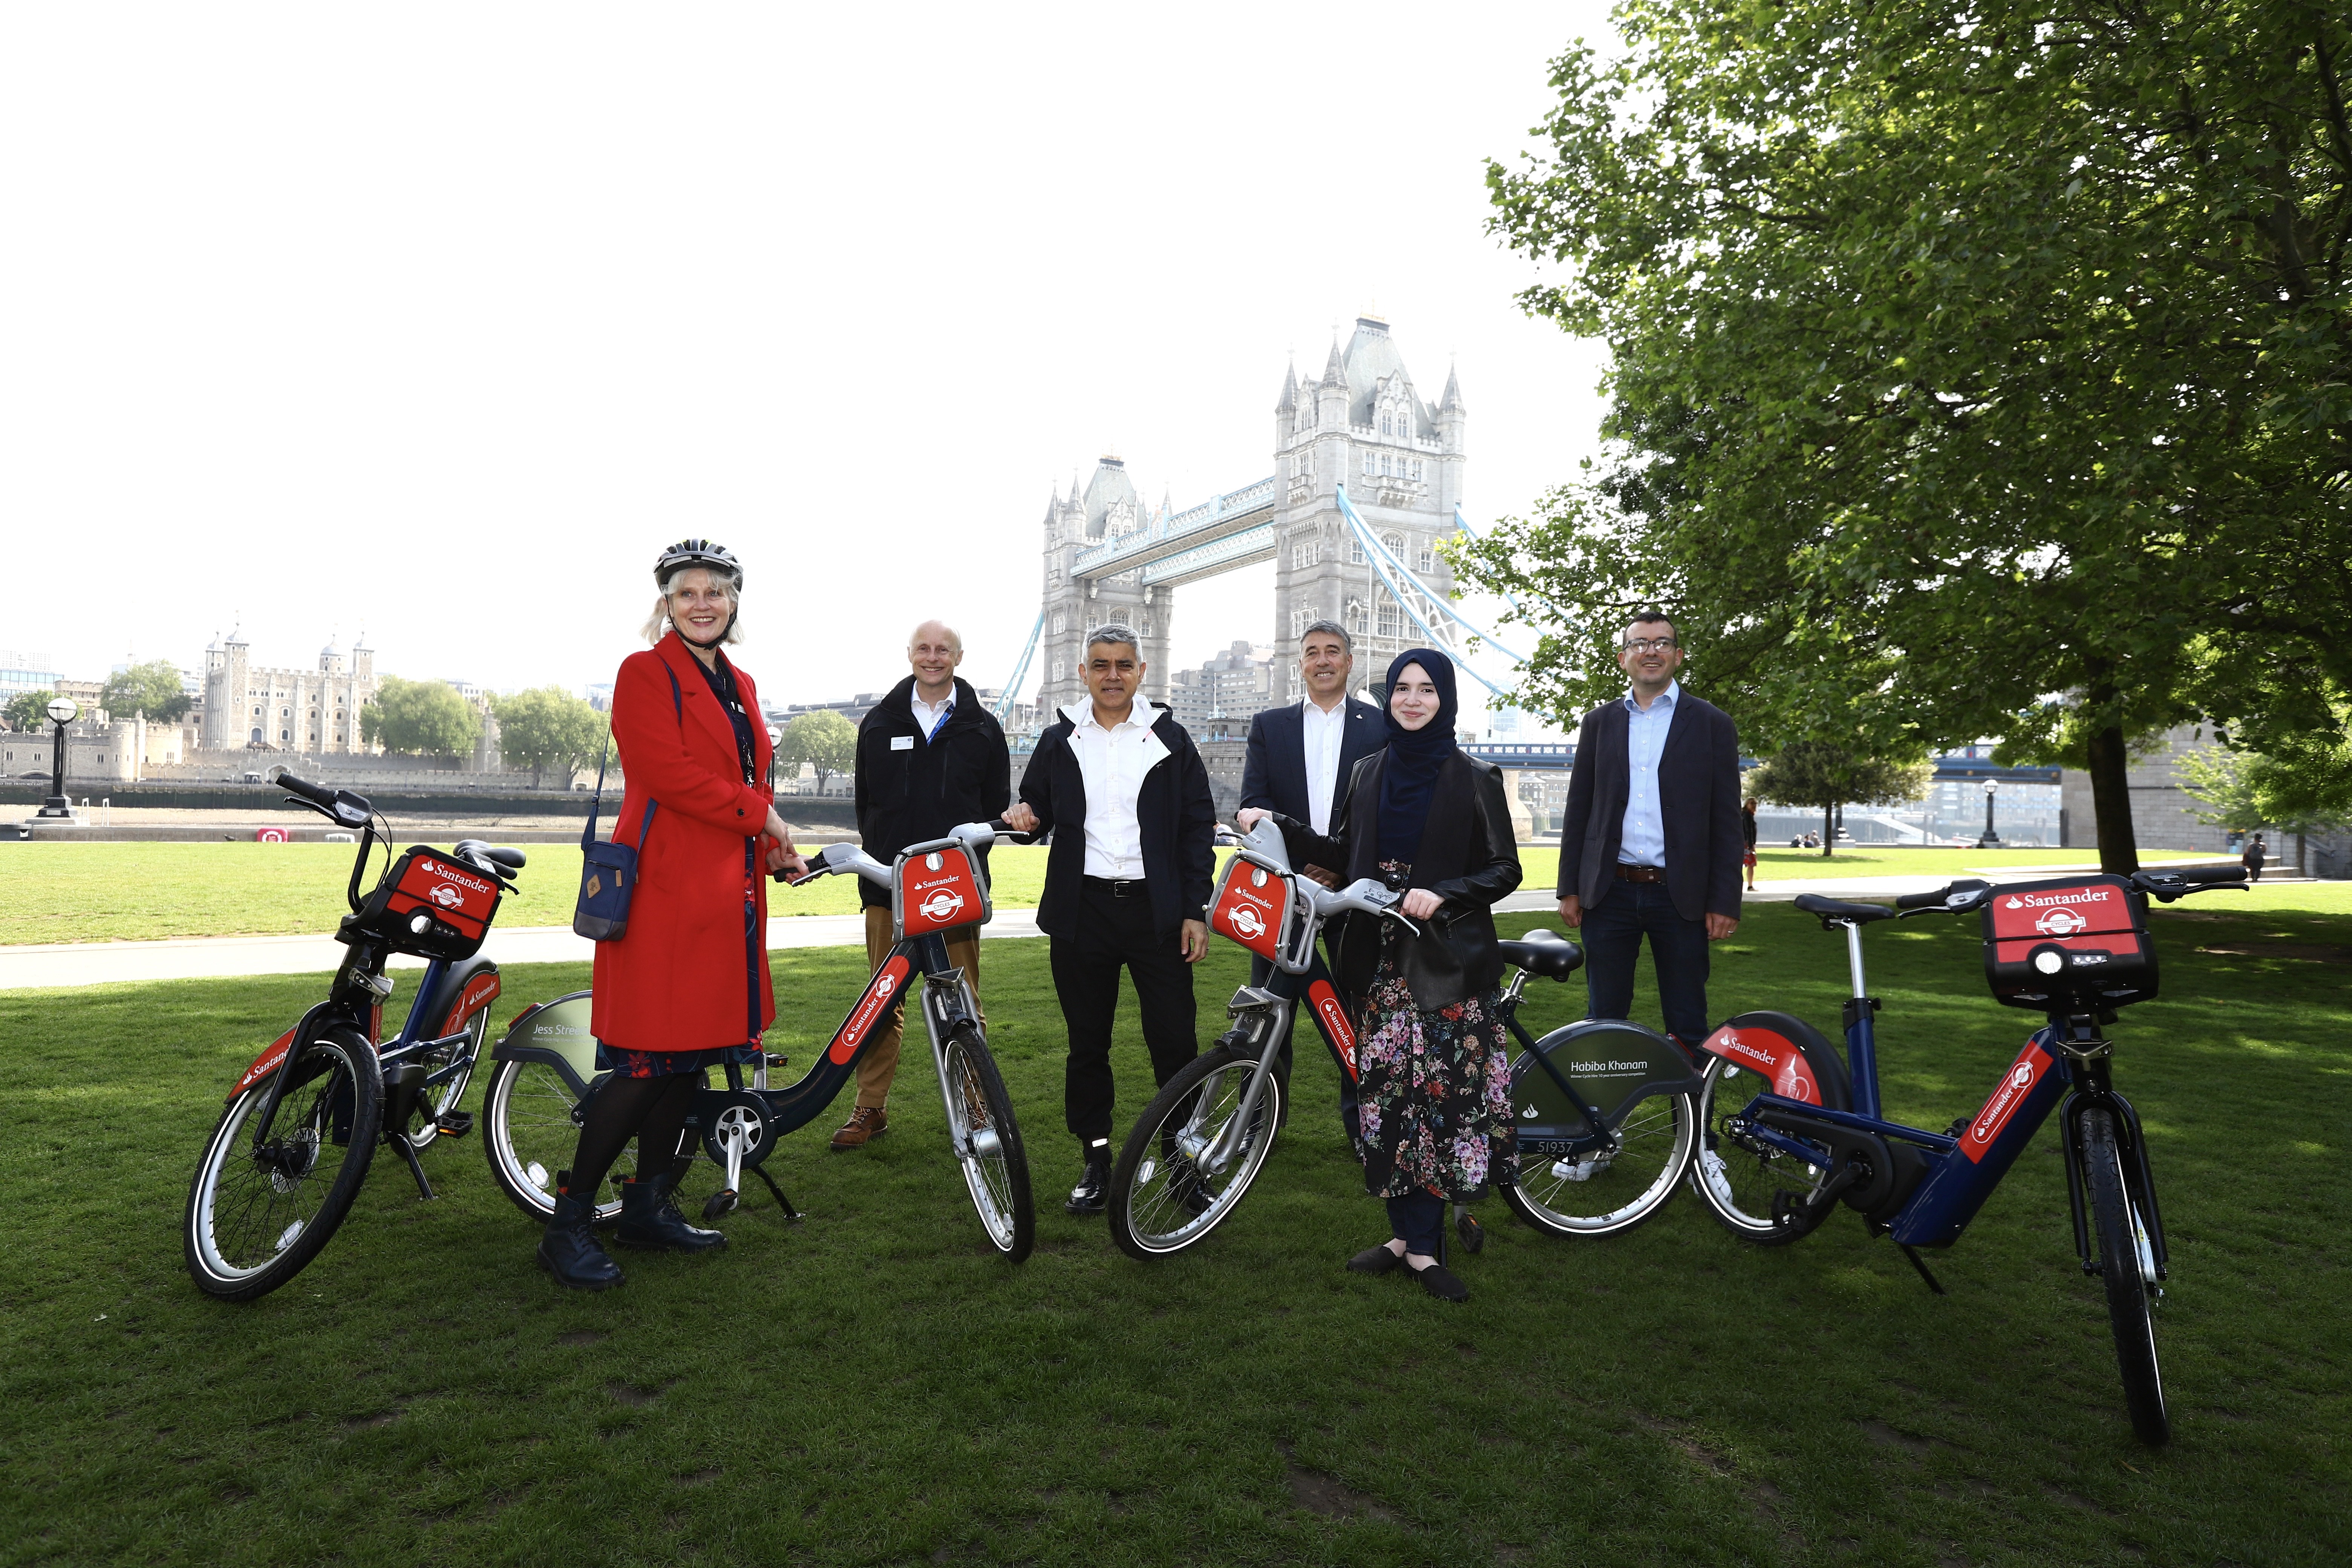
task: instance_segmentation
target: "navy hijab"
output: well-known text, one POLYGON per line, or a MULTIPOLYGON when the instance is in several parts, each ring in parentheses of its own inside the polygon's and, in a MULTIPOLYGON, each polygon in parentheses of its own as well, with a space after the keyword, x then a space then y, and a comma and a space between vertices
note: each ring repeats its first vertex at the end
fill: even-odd
POLYGON ((1417 664, 1426 672, 1441 698, 1439 710, 1427 725, 1417 731, 1406 730, 1384 703, 1382 711, 1388 740, 1379 801, 1377 858, 1411 864, 1419 853, 1440 771, 1456 749, 1455 723, 1458 710, 1454 664, 1446 656, 1430 648, 1414 648, 1398 655, 1388 668, 1386 689, 1391 696, 1404 668, 1417 664))

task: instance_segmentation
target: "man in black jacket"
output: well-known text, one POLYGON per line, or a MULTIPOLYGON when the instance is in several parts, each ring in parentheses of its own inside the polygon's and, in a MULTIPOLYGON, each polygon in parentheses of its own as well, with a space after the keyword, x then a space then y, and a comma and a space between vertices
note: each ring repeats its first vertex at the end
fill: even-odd
POLYGON ((1636 959, 1645 933, 1650 942, 1666 1031, 1693 1051, 1706 1034, 1707 943, 1734 934, 1739 920, 1741 853, 1738 739, 1734 723, 1721 710, 1680 689, 1675 677, 1684 659, 1671 623, 1661 612, 1644 611, 1628 626, 1619 658, 1630 679, 1629 694, 1586 713, 1581 722, 1561 836, 1558 892, 1562 921, 1580 931, 1586 952, 1591 1016, 1622 1019, 1629 1015, 1636 959))
MULTIPOLYGON (((914 629, 908 651, 913 673, 896 686, 861 721, 856 752, 856 805, 862 846, 886 865, 908 845, 939 839, 958 825, 997 817, 1010 801, 1010 759, 1003 730, 955 670, 963 652, 959 635, 941 622, 929 621, 914 629)), ((902 1007, 862 1058, 856 1070, 858 1088, 851 1118, 833 1137, 834 1152, 859 1149, 887 1128, 887 1099, 899 1059, 904 1017, 902 1007)), ((878 970, 893 945, 889 894, 860 879, 869 964, 878 970)), ((950 962, 962 969, 977 992, 980 927, 972 923, 944 932, 950 962)))
MULTIPOLYGON (((1387 732, 1380 708, 1351 694, 1352 638, 1339 624, 1321 619, 1306 627, 1300 637, 1300 670, 1306 695, 1300 702, 1263 711, 1253 719, 1247 741, 1239 808, 1269 810, 1328 836, 1335 805, 1345 798, 1356 763, 1387 746, 1387 732)), ((1358 1129, 1354 1079, 1342 1069, 1339 1074, 1340 1115, 1352 1150, 1358 1129)), ((1286 1087, 1293 1068, 1295 1030, 1285 1037, 1277 1067, 1286 1087)), ((1331 888, 1339 885, 1338 868, 1305 866, 1298 868, 1331 888)), ((1252 956, 1252 984, 1263 984, 1274 968, 1268 960, 1252 956)))
POLYGON ((1085 1150, 1082 1173, 1065 1207, 1072 1215, 1099 1214, 1106 1207, 1115 1097, 1109 1054, 1122 966, 1133 980, 1156 1082, 1162 1086, 1198 1054, 1192 968, 1207 952, 1206 908, 1213 880, 1215 810, 1205 767, 1190 736, 1167 709, 1135 700, 1146 671, 1133 630, 1113 624, 1091 633, 1081 671, 1089 700, 1071 704, 1042 733, 1006 821, 1017 830, 1053 835, 1036 923, 1050 938, 1050 963, 1069 1037, 1066 1079, 1066 1121, 1085 1150))

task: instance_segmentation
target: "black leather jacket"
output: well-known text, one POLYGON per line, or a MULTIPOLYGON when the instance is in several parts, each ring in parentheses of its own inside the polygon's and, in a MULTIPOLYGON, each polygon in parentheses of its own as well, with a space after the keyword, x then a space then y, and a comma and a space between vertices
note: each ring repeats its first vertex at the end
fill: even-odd
MULTIPOLYGON (((1504 971, 1490 907, 1520 886, 1522 872, 1500 770, 1457 752, 1440 774, 1421 849, 1405 885, 1433 892, 1444 904, 1415 938, 1391 921, 1350 915, 1331 939, 1336 979, 1354 1011, 1371 984, 1382 943, 1397 943, 1400 967, 1418 1007, 1432 1011, 1482 994, 1497 984, 1504 971)), ((1330 836, 1317 836, 1308 826, 1277 816, 1293 864, 1345 868, 1342 883, 1364 877, 1385 879, 1378 866, 1376 840, 1383 752, 1360 761, 1334 815, 1330 836)))

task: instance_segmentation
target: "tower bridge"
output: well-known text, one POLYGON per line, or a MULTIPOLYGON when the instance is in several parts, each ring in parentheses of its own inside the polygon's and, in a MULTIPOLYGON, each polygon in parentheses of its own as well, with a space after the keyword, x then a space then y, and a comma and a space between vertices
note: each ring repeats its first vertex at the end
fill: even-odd
POLYGON ((1459 630, 1475 630, 1449 606, 1454 579, 1436 545, 1460 529, 1467 414, 1453 374, 1433 405, 1420 393, 1383 319, 1359 316, 1344 350, 1335 339, 1320 378, 1304 381, 1288 370, 1272 415, 1274 472, 1181 510, 1147 508, 1121 458, 1104 457, 1084 486, 1053 496, 1044 518, 1042 607, 1028 647, 1005 690, 1008 701, 1024 688, 1034 659, 1041 714, 1079 699, 1084 637, 1094 626, 1118 621, 1136 629, 1147 671, 1145 695, 1167 701, 1174 588, 1272 559, 1276 566, 1271 632, 1282 698, 1297 699, 1297 651, 1305 626, 1326 617, 1348 626, 1357 645, 1360 668, 1377 672, 1402 648, 1433 643, 1456 652, 1459 630))

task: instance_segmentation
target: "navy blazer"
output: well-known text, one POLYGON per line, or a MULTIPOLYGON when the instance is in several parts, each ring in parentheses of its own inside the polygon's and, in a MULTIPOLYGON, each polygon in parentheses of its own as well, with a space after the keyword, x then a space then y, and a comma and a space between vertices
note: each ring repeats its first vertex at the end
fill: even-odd
MULTIPOLYGON (((1741 860, 1745 843, 1739 807, 1738 747, 1735 725, 1727 714, 1681 689, 1657 768, 1668 894, 1679 917, 1694 921, 1709 912, 1738 918, 1741 908, 1741 860)), ((1630 790, 1627 712, 1622 698, 1586 713, 1580 729, 1560 841, 1558 895, 1579 897, 1587 910, 1597 907, 1612 889, 1630 790)))
MULTIPOLYGON (((1303 708, 1298 702, 1260 712, 1254 718, 1247 739, 1239 806, 1271 810, 1304 825, 1311 822, 1303 736, 1303 708)), ((1359 760, 1385 750, 1388 737, 1381 709, 1351 694, 1347 697, 1339 767, 1334 784, 1333 805, 1335 813, 1359 760)))

